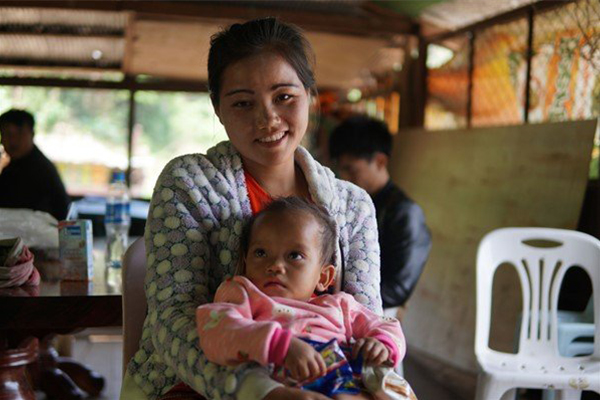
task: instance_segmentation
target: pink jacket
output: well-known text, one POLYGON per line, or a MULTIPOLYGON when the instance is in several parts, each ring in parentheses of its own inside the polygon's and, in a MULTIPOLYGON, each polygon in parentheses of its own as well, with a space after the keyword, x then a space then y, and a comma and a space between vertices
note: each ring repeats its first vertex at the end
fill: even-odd
POLYGON ((340 345, 348 345, 361 338, 375 337, 390 349, 390 361, 395 365, 403 359, 405 351, 405 341, 399 322, 392 318, 378 316, 356 301, 351 295, 341 292, 334 295, 322 295, 314 298, 307 302, 277 297, 270 297, 263 293, 246 277, 236 276, 222 283, 216 293, 213 303, 203 305, 198 307, 196 312, 198 332, 201 346, 208 360, 221 365, 234 365, 248 361, 254 361, 265 366, 270 363, 278 365, 283 364, 292 335, 317 341, 325 342, 335 338, 340 345))

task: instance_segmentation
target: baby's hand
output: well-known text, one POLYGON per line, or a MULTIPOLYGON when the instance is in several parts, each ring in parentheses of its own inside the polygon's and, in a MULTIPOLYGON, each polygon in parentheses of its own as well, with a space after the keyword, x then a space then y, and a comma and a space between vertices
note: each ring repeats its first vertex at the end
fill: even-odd
POLYGON ((388 360, 390 353, 387 347, 380 341, 374 338, 361 338, 354 344, 352 354, 353 358, 356 358, 361 352, 365 363, 365 364, 373 366, 379 366, 388 360))
POLYGON ((321 354, 316 351, 312 346, 298 338, 293 337, 290 342, 289 348, 286 356, 284 360, 284 366, 290 373, 291 377, 300 382, 309 379, 313 379, 322 376, 326 373, 326 366, 321 354))

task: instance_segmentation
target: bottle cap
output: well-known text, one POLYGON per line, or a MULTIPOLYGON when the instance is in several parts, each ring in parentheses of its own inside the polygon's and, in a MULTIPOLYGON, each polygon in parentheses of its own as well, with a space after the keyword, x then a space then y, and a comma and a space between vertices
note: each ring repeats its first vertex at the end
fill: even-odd
POLYGON ((122 171, 118 171, 118 170, 112 172, 111 183, 114 182, 125 182, 125 173, 122 171))

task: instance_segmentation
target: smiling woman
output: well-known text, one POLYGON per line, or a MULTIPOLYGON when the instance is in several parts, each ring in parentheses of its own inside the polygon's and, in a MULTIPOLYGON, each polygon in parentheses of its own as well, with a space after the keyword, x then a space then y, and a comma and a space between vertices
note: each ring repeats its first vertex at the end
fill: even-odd
POLYGON ((128 366, 121 398, 174 398, 185 392, 192 398, 251 399, 325 399, 321 394, 284 386, 272 380, 265 368, 242 362, 234 370, 210 363, 199 346, 194 315, 197 307, 211 301, 219 284, 236 271, 241 232, 247 220, 275 197, 300 196, 324 208, 335 222, 335 250, 336 286, 376 313, 382 313, 379 291, 379 253, 373 204, 366 192, 347 182, 337 180, 329 169, 322 166, 299 144, 308 129, 310 97, 316 93, 311 48, 299 30, 271 18, 233 25, 212 37, 208 71, 211 101, 229 139, 208 150, 205 154, 190 154, 176 158, 167 164, 154 188, 145 237, 147 260, 146 290, 148 309, 139 349, 128 366), (340 267, 343 263, 345 270, 341 280, 340 267))
MULTIPOLYGON (((303 85, 292 66, 286 62, 284 58, 274 53, 269 53, 237 62, 229 67, 223 75, 222 93, 217 110, 217 114, 224 126, 234 147, 241 153, 245 168, 261 183, 263 171, 287 162, 287 168, 293 168, 293 153, 298 146, 308 126, 309 92, 303 85), (259 76, 253 71, 264 71, 259 76)), ((277 192, 283 189, 278 187, 272 194, 277 195, 287 194, 277 192)))

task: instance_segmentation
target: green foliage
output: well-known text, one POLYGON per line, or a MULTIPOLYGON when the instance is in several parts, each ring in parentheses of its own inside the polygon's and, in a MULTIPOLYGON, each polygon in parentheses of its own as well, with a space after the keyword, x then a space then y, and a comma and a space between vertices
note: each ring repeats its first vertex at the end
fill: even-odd
MULTIPOLYGON (((0 113, 12 108, 22 108, 32 113, 36 119, 36 133, 42 136, 60 134, 81 136, 79 143, 87 143, 88 148, 70 148, 76 146, 66 146, 57 150, 61 153, 52 160, 58 163, 68 189, 80 193, 103 193, 106 178, 97 176, 102 167, 97 165, 98 161, 90 160, 88 164, 81 164, 72 154, 105 154, 103 158, 107 170, 114 167, 115 162, 127 154, 127 132, 129 108, 129 92, 125 90, 47 88, 0 86, 0 113)), ((149 198, 158 175, 167 162, 178 155, 195 152, 204 152, 215 143, 226 139, 226 134, 215 115, 208 94, 142 91, 135 93, 135 121, 132 164, 135 182, 131 185, 134 196, 149 198)))
MULTIPOLYGON (((91 135, 107 144, 117 146, 127 146, 127 128, 129 92, 124 90, 78 89, 23 87, 5 87, 0 87, 0 113, 12 108, 22 108, 31 112, 36 117, 36 132, 52 135, 63 123, 82 135, 91 135)), ((136 121, 144 127, 142 140, 150 148, 152 153, 169 153, 182 146, 182 141, 193 147, 194 142, 202 148, 226 137, 214 113, 207 94, 172 93, 143 91, 135 93, 136 109, 136 121)))
POLYGON ((218 141, 225 139, 224 131, 214 113, 208 94, 170 93, 145 91, 136 93, 136 119, 143 127, 143 140, 150 148, 153 153, 174 154, 178 153, 177 149, 186 146, 191 151, 200 151, 218 141))
POLYGON ((593 156, 590 165, 590 169, 589 178, 592 179, 600 179, 600 167, 598 153, 598 149, 596 149, 596 153, 594 157, 593 156))
POLYGON ((70 90, 61 90, 58 96, 58 102, 66 109, 68 114, 67 118, 76 121, 77 126, 84 132, 89 131, 96 137, 102 140, 116 145, 123 144, 124 139, 126 144, 126 137, 128 110, 128 99, 129 95, 127 91, 102 90, 72 89, 70 90))
POLYGON ((73 89, 26 87, 0 87, 0 112, 13 108, 19 108, 26 109, 36 117, 36 132, 50 135, 61 129, 59 124, 63 124, 82 134, 90 134, 97 138, 110 144, 121 146, 126 145, 127 113, 128 92, 111 90, 73 89))

